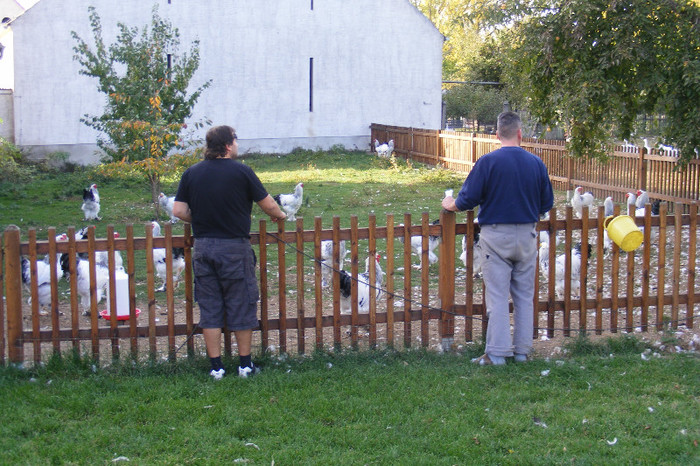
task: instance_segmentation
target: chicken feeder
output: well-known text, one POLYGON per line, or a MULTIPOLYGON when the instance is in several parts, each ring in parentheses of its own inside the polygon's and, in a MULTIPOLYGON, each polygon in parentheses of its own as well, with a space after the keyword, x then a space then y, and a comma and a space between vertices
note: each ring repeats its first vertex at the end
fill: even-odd
MULTIPOLYGON (((116 312, 116 316, 117 320, 128 320, 130 316, 129 311, 128 277, 128 276, 120 266, 115 272, 116 312)), ((100 312, 100 316, 105 319, 110 319, 110 314, 111 308, 109 296, 110 296, 108 283, 107 304, 108 308, 100 312)), ((135 313, 137 317, 140 313, 140 310, 136 308, 135 313)))
POLYGON ((611 240, 623 250, 629 252, 636 250, 643 243, 643 233, 637 226, 633 218, 627 215, 620 215, 618 216, 608 216, 604 221, 604 226, 611 240))

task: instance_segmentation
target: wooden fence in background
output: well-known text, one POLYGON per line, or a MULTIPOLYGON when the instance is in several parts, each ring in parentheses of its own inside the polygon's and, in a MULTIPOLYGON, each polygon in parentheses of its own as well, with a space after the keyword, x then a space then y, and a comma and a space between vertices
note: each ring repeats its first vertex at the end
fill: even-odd
MULTIPOLYGON (((357 216, 351 217, 350 228, 340 229, 340 219, 334 216, 332 228, 323 230, 320 216, 315 219, 313 230, 303 230, 303 219, 299 218, 291 232, 281 222, 270 232, 264 220, 250 238, 258 256, 261 295, 259 329, 255 337, 263 352, 273 346, 284 352, 308 353, 312 349, 361 345, 409 347, 417 342, 426 347, 431 341, 448 346, 457 341, 471 341, 485 331, 487 323, 481 280, 474 277, 473 249, 469 246, 463 269, 455 260, 463 235, 471 245, 475 234, 474 212, 458 214, 442 212, 439 224, 433 225, 425 212, 417 225, 407 213, 399 225, 390 213, 380 227, 374 215, 369 216, 367 227, 360 228, 357 216), (368 313, 357 312, 357 281, 353 285, 351 314, 340 314, 339 275, 334 272, 330 291, 322 289, 321 243, 324 239, 334 241, 333 268, 340 269, 339 242, 349 243, 351 276, 357 277, 365 257, 382 253, 384 277, 380 299, 371 298, 368 313), (439 265, 414 271, 410 237, 420 235, 422 263, 428 264, 428 237, 440 234, 439 265)), ((29 241, 21 242, 19 229, 11 225, 4 231, 1 253, 0 289, 5 290, 0 306, 0 361, 18 363, 29 360, 40 361, 50 354, 70 350, 89 351, 96 359, 123 354, 177 357, 180 348, 186 347, 188 356, 196 352, 192 336, 199 333, 193 290, 191 256, 193 241, 187 224, 184 236, 173 236, 170 224, 165 224, 164 237, 153 237, 151 225, 145 225, 145 237, 135 237, 133 225, 126 225, 126 238, 113 238, 113 225, 107 228, 107 239, 97 239, 91 227, 87 240, 75 241, 73 228, 67 232, 68 242, 56 242, 54 228, 48 230, 47 240, 37 240, 35 230, 28 231, 29 241), (76 290, 76 253, 86 253, 94 271, 96 251, 109 251, 109 289, 115 290, 115 250, 124 254, 128 285, 130 320, 99 319, 95 273, 91 273, 90 316, 82 316, 76 290), (37 285, 24 289, 21 276, 22 255, 34 263, 45 256, 54 270, 60 253, 70 254, 69 290, 60 295, 56 273, 50 279, 52 307, 61 306, 66 315, 39 315, 37 285), (171 269, 168 273, 165 311, 157 311, 152 248, 185 247, 184 297, 176 307, 171 269), (30 295, 33 304, 24 304, 30 295)), ((696 280, 698 203, 691 204, 686 215, 677 207, 672 215, 663 202, 659 216, 652 216, 649 203, 644 217, 635 219, 644 229, 645 241, 639 250, 624 254, 615 245, 610 252, 603 251, 603 208, 575 220, 570 206, 562 219, 553 208, 549 220, 538 223, 538 230, 548 232, 550 244, 549 262, 555 264, 557 237, 561 237, 566 276, 571 275, 573 243, 582 242, 581 293, 576 298, 575 287, 567 278, 563 297, 555 296, 555 267, 549 267, 549 276, 536 276, 535 333, 550 336, 583 332, 597 333, 657 329, 664 326, 693 328, 700 301, 696 280), (592 258, 587 258, 587 244, 594 245, 592 258)), ((225 331, 225 352, 233 352, 231 335, 225 331)), ((106 298, 116 310, 116 295, 110 292, 106 298)), ((370 282, 377 272, 372 263, 369 268, 370 282)), ((36 265, 32 265, 32 276, 36 278, 36 265)))
MULTIPOLYGON (((639 189, 647 191, 650 198, 665 201, 672 207, 677 203, 681 203, 687 213, 687 205, 700 199, 700 160, 694 158, 681 170, 676 157, 665 155, 654 149, 648 151, 642 147, 611 146, 608 161, 588 160, 579 159, 569 156, 564 141, 524 138, 522 147, 540 157, 546 165, 555 189, 569 191, 579 185, 590 191, 598 198, 613 197, 614 202, 625 202, 625 193, 639 189)), ((479 157, 500 147, 500 143, 495 135, 423 129, 371 124, 371 141, 387 142, 393 138, 395 155, 406 159, 468 173, 479 157)))

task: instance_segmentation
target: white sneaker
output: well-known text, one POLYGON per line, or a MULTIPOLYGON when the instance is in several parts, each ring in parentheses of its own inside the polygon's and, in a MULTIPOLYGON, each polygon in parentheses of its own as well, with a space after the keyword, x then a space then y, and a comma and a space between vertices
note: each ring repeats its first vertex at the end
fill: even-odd
POLYGON ((225 373, 225 370, 222 368, 218 370, 211 370, 210 375, 214 380, 220 380, 224 377, 225 373))
POLYGON ((239 365, 238 372, 239 377, 246 378, 251 377, 256 374, 260 372, 260 370, 257 366, 253 365, 251 366, 253 367, 240 367, 239 365))

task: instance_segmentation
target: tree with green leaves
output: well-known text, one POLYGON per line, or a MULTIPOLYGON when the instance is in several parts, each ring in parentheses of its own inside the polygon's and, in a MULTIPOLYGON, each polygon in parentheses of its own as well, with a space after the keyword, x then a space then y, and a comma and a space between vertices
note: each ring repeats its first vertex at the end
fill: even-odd
POLYGON ((412 0, 413 4, 433 23, 446 38, 443 48, 443 79, 447 81, 458 81, 471 82, 454 85, 447 85, 444 96, 447 118, 466 118, 478 121, 477 125, 494 123, 503 106, 503 102, 508 99, 505 90, 499 86, 478 84, 484 82, 499 82, 502 68, 498 54, 493 51, 497 47, 486 16, 488 0, 412 0))
POLYGON ((97 78, 99 90, 106 95, 107 101, 104 114, 97 116, 85 115, 81 121, 104 134, 98 141, 98 146, 113 160, 142 160, 149 157, 162 157, 178 145, 180 132, 184 129, 184 121, 191 116, 192 110, 203 91, 210 86, 211 81, 206 82, 189 94, 187 90, 191 80, 199 65, 199 42, 194 40, 188 53, 179 54, 179 30, 158 15, 158 9, 155 5, 149 31, 147 26, 140 30, 118 22, 119 33, 115 43, 107 46, 103 40, 101 19, 93 6, 88 8, 93 35, 94 47, 89 44, 73 31, 72 36, 76 41, 74 58, 82 65, 81 74, 97 78))
POLYGON ((576 156, 606 158, 606 145, 615 139, 630 138, 638 115, 655 114, 665 116, 666 125, 662 130, 662 140, 680 149, 681 165, 696 156, 700 141, 700 10, 697 0, 558 0, 506 3, 493 9, 492 14, 497 23, 508 25, 503 34, 505 73, 513 94, 521 94, 524 98, 523 103, 542 124, 560 126, 566 130, 570 153, 576 156))
MULTIPOLYGON (((107 46, 103 40, 101 19, 93 6, 88 8, 93 35, 94 45, 90 45, 75 32, 71 35, 76 41, 74 58, 82 65, 81 74, 97 78, 99 90, 105 94, 107 102, 104 113, 98 116, 85 115, 80 121, 102 133, 97 142, 112 163, 132 163, 134 168, 140 170, 151 186, 152 196, 157 212, 161 178, 168 164, 162 162, 174 148, 184 148, 179 134, 186 128, 185 120, 191 116, 193 108, 203 91, 211 85, 211 79, 188 94, 190 82, 199 65, 199 41, 192 42, 189 52, 179 54, 180 38, 178 29, 158 15, 158 9, 156 5, 153 9, 151 24, 140 30, 118 22, 119 33, 115 43, 107 46)), ((206 121, 192 124, 196 129, 206 125, 206 121)))

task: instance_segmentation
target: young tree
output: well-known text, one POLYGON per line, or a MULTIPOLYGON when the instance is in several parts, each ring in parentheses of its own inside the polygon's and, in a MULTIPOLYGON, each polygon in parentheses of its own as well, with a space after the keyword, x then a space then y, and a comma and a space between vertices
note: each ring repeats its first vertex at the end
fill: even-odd
POLYGON ((606 158, 605 146, 613 139, 630 138, 637 115, 655 113, 665 116, 667 124, 662 133, 662 138, 680 149, 682 163, 689 161, 700 146, 700 113, 697 106, 700 101, 700 9, 697 0, 556 0, 548 2, 530 2, 537 8, 522 8, 528 2, 497 9, 502 23, 510 25, 505 40, 511 47, 504 61, 509 84, 517 87, 525 97, 530 112, 544 124, 562 126, 567 132, 570 151, 577 156, 606 158))
POLYGON ((203 91, 211 85, 211 79, 188 95, 187 90, 191 79, 199 66, 199 41, 193 41, 189 53, 178 54, 180 42, 178 29, 158 15, 158 8, 154 6, 150 28, 144 27, 142 31, 118 22, 119 33, 116 42, 108 46, 103 41, 101 19, 94 7, 88 7, 94 42, 94 49, 73 30, 72 36, 76 41, 74 58, 82 65, 81 74, 97 78, 99 90, 106 95, 107 101, 104 114, 97 116, 85 115, 81 121, 103 133, 106 137, 99 137, 98 146, 113 160, 141 160, 151 157, 163 157, 179 143, 179 135, 184 126, 184 120, 190 117, 194 106, 203 91))
MULTIPOLYGON (((82 65, 81 74, 97 78, 99 90, 106 95, 107 102, 104 113, 99 116, 85 115, 81 122, 105 134, 98 139, 98 145, 107 155, 107 160, 117 163, 133 165, 133 169, 139 171, 150 184, 155 210, 159 213, 158 197, 161 177, 167 172, 168 163, 163 163, 171 150, 182 146, 180 134, 186 127, 185 120, 191 116, 193 107, 204 90, 211 85, 210 79, 188 95, 188 86, 199 65, 199 42, 194 40, 188 53, 179 54, 179 30, 158 15, 158 10, 156 5, 153 9, 151 24, 141 31, 118 22, 119 33, 116 42, 108 46, 103 41, 101 19, 94 7, 88 7, 94 42, 94 49, 73 30, 72 36, 76 41, 74 58, 82 65)), ((195 122, 196 129, 208 122, 195 122)))

